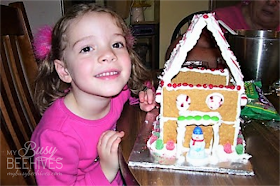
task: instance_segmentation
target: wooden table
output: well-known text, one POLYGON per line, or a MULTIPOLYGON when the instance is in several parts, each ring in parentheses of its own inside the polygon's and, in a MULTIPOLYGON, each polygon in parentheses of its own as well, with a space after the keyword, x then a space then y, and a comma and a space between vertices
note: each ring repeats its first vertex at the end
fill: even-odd
MULTIPOLYGON (((173 171, 156 168, 149 168, 131 167, 127 165, 129 157, 134 145, 137 136, 141 130, 145 130, 146 125, 145 120, 152 123, 159 111, 156 109, 148 113, 141 111, 138 106, 131 106, 127 104, 119 121, 117 126, 118 130, 122 130, 125 132, 125 136, 122 141, 120 147, 120 161, 122 173, 126 181, 127 185, 205 185, 280 185, 279 176, 279 137, 280 131, 270 127, 267 127, 265 123, 257 121, 252 122, 243 126, 243 134, 246 140, 246 151, 252 155, 251 161, 255 175, 253 176, 243 176, 215 173, 211 173, 187 171, 173 171)), ((273 101, 276 105, 279 113, 279 97, 273 97, 273 101)))

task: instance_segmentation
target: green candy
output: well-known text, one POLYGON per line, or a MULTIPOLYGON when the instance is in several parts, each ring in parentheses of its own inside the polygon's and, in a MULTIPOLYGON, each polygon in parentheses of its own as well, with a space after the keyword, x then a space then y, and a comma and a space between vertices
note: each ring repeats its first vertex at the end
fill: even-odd
POLYGON ((196 115, 198 116, 194 116, 194 119, 197 120, 197 121, 202 119, 202 116, 196 115))
POLYGON ((184 119, 189 120, 191 120, 195 117, 191 116, 188 116, 184 119))
POLYGON ((243 145, 239 144, 237 145, 236 145, 235 149, 237 154, 243 154, 244 152, 244 150, 243 145))
POLYGON ((214 116, 210 118, 214 121, 219 121, 219 118, 216 116, 214 116))
POLYGON ((153 132, 153 136, 154 135, 158 137, 160 137, 160 133, 158 132, 153 132))
POLYGON ((204 115, 203 118, 205 120, 209 120, 211 117, 208 115, 204 115))
POLYGON ((157 139, 156 142, 155 146, 156 144, 156 149, 158 150, 162 150, 164 148, 164 144, 162 139, 157 139))
POLYGON ((185 118, 184 116, 179 116, 178 119, 178 121, 182 121, 186 119, 185 118))
POLYGON ((204 120, 208 120, 210 119, 214 121, 219 121, 219 117, 215 116, 210 117, 209 115, 205 115, 201 116, 198 115, 194 116, 186 116, 188 117, 180 116, 178 117, 178 121, 189 120, 193 120, 193 119, 198 121, 204 119, 204 120))

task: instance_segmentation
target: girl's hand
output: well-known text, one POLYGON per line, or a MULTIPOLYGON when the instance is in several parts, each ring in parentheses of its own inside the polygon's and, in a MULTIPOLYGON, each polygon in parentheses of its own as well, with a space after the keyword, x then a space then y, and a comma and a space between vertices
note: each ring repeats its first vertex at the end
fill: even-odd
POLYGON ((118 147, 122 137, 124 136, 124 132, 122 130, 121 132, 109 130, 103 133, 100 137, 97 149, 98 151, 99 156, 100 160, 100 164, 106 178, 111 182, 113 181, 119 169, 118 156, 118 147))
POLYGON ((139 94, 140 108, 144 111, 148 112, 155 108, 155 107, 157 104, 155 101, 155 93, 152 89, 148 89, 145 91, 140 91, 139 94))

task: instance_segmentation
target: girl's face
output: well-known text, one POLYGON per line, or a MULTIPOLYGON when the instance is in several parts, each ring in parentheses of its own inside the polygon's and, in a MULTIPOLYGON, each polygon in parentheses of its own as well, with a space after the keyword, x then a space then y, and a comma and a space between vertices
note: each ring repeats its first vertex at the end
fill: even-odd
POLYGON ((64 57, 65 73, 69 74, 68 79, 64 80, 65 81, 71 82, 72 90, 76 93, 94 95, 105 97, 111 97, 117 95, 124 87, 127 83, 131 72, 131 62, 129 54, 126 47, 126 42, 121 28, 117 26, 115 19, 110 14, 93 12, 86 14, 80 18, 73 20, 66 33, 67 41, 68 43, 63 55, 64 57))
POLYGON ((260 25, 265 29, 275 29, 279 24, 279 13, 280 9, 279 0, 255 0, 250 2, 251 9, 252 21, 259 25, 260 25))

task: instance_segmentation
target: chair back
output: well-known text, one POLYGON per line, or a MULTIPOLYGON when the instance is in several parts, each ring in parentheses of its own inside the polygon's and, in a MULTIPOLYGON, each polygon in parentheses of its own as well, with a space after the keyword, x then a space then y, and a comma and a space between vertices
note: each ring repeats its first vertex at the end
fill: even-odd
POLYGON ((29 34, 25 22, 26 22, 20 9, 9 6, 1 5, 1 51, 0 70, 1 97, 0 96, 1 131, 1 185, 11 184, 16 185, 35 185, 36 183, 33 171, 33 161, 32 163, 33 152, 28 147, 33 130, 40 119, 40 115, 33 102, 33 93, 34 87, 33 82, 37 73, 37 66, 29 34), (16 177, 12 175, 16 173, 16 177))
POLYGON ((9 3, 9 6, 12 7, 20 9, 22 14, 26 30, 30 39, 30 41, 34 42, 33 41, 33 37, 31 29, 28 18, 26 12, 25 7, 22 1, 18 1, 20 2, 15 2, 9 3))
POLYGON ((173 43, 173 41, 175 41, 177 37, 181 36, 184 33, 180 30, 185 26, 189 26, 189 24, 190 24, 192 20, 194 15, 199 14, 208 13, 211 11, 207 10, 205 10, 201 11, 195 12, 185 17, 178 23, 173 32, 171 39, 171 43, 173 43))

